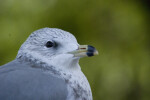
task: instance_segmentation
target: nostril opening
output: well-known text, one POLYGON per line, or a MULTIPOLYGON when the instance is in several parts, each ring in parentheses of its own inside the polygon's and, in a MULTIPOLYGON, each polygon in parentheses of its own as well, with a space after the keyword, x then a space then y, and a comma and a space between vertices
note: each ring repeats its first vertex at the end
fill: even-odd
POLYGON ((92 46, 88 45, 88 52, 95 52, 96 49, 92 46))
POLYGON ((82 49, 87 49, 85 48, 79 48, 82 49))

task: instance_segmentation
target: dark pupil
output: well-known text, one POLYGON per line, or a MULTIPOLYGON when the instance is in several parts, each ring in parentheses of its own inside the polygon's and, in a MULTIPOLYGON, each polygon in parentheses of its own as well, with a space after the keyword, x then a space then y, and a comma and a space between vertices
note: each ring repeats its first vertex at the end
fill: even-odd
POLYGON ((54 44, 50 41, 49 40, 46 44, 46 48, 47 46, 48 48, 53 46, 54 44))

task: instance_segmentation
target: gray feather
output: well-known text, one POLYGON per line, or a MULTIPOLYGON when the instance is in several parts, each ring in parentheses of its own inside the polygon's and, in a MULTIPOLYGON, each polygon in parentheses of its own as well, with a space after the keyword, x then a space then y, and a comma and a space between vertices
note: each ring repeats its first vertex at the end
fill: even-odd
POLYGON ((67 86, 64 80, 53 76, 49 74, 45 74, 40 68, 33 68, 30 66, 26 64, 22 64, 19 62, 15 60, 16 61, 11 62, 6 65, 2 66, 0 66, 0 100, 66 100, 67 96, 67 86))

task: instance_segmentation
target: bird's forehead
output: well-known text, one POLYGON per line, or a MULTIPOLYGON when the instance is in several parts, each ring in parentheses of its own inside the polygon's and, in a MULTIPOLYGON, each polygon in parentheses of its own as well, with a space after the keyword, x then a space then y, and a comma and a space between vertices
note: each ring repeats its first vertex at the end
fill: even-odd
POLYGON ((34 38, 35 39, 36 37, 37 40, 42 39, 55 39, 64 40, 68 40, 69 41, 70 40, 76 42, 77 42, 76 38, 70 33, 62 30, 61 29, 51 28, 42 28, 44 29, 40 29, 36 31, 35 31, 31 34, 29 38, 33 39, 34 38))

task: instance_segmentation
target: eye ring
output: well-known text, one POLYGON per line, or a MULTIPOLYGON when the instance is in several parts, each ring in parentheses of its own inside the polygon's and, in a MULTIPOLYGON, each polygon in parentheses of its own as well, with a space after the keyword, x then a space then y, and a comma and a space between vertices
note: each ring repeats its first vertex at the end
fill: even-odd
POLYGON ((48 48, 49 48, 54 46, 54 43, 50 41, 48 41, 45 46, 48 48))

